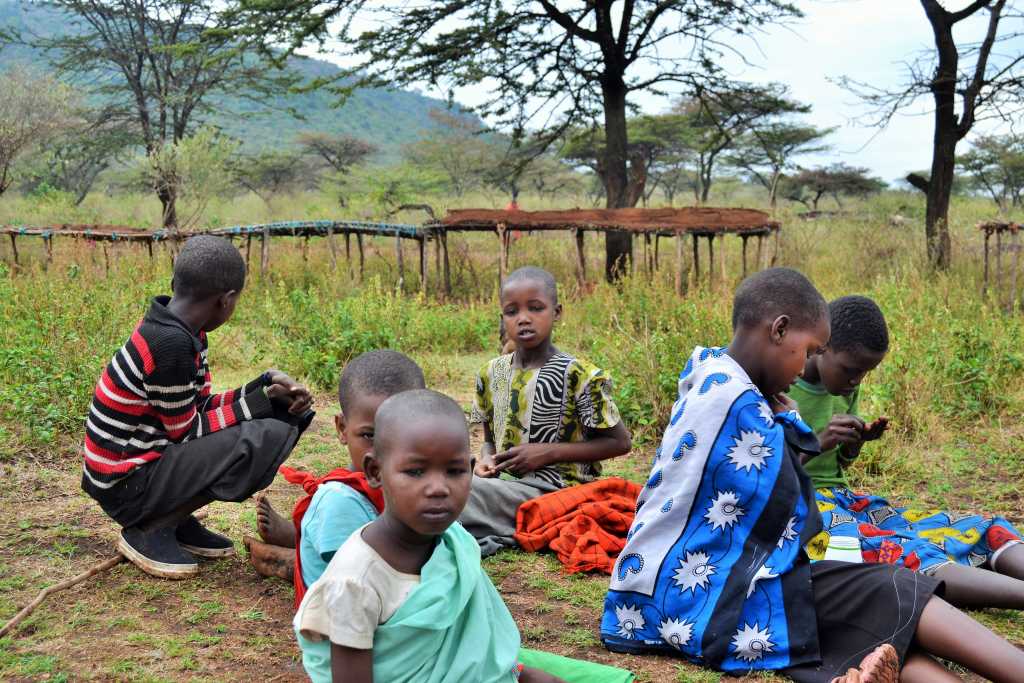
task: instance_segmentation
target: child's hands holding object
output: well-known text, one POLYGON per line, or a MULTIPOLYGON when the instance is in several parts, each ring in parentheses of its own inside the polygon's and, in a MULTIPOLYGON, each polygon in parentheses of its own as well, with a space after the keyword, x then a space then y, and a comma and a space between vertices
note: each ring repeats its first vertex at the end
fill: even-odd
POLYGON ((770 408, 774 414, 784 413, 786 412, 798 410, 798 404, 785 393, 779 393, 771 396, 769 399, 770 408))
POLYGON ((832 417, 830 423, 818 436, 822 451, 827 451, 839 445, 844 445, 848 446, 849 455, 847 457, 855 456, 864 441, 877 440, 887 429, 889 425, 888 418, 881 417, 870 423, 866 423, 860 418, 854 415, 837 414, 832 417))
POLYGON ((493 454, 487 455, 478 460, 474 468, 474 475, 485 478, 492 478, 498 476, 499 472, 496 468, 493 458, 493 454))
POLYGON ((312 397, 308 389, 291 378, 286 374, 280 371, 272 369, 267 372, 268 383, 266 389, 267 396, 274 402, 288 407, 289 414, 298 415, 309 409, 312 404, 312 397))
POLYGON ((522 476, 557 461, 554 448, 560 444, 540 443, 528 443, 512 447, 506 451, 495 454, 493 458, 495 475, 501 472, 506 471, 517 476, 522 476))
POLYGON ((862 433, 862 437, 864 441, 870 441, 879 439, 889 427, 889 419, 886 417, 880 417, 865 426, 862 433))

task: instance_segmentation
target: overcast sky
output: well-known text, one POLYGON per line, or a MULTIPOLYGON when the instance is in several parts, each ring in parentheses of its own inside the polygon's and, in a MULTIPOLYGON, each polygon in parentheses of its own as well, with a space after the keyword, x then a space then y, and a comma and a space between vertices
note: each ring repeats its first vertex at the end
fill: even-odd
MULTIPOLYGON (((731 58, 726 67, 732 78, 759 82, 778 81, 789 85, 795 98, 813 106, 813 112, 804 119, 820 127, 837 127, 829 141, 834 149, 829 153, 805 159, 805 164, 839 161, 869 168, 873 174, 891 183, 909 171, 929 168, 932 126, 930 97, 917 102, 914 108, 896 116, 885 130, 869 127, 864 119, 869 110, 853 95, 833 82, 843 76, 882 87, 897 87, 907 74, 904 63, 933 47, 930 28, 919 0, 798 0, 796 4, 804 11, 805 17, 783 26, 771 27, 743 52, 750 64, 731 58)), ((957 41, 980 38, 988 16, 984 11, 970 21, 957 27, 957 41)), ((651 114, 666 109, 666 101, 634 92, 630 100, 651 114)), ((470 89, 454 92, 459 102, 470 105, 480 102, 481 94, 470 89)), ((966 0, 947 0, 943 5, 954 11, 970 3, 966 0)), ((422 88, 424 94, 445 98, 447 94, 422 88)))

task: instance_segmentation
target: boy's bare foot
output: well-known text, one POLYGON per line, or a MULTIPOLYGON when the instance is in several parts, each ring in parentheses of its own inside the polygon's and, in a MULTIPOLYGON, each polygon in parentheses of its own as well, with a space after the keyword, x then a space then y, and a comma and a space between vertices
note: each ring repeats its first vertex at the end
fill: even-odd
POLYGON ((256 496, 258 532, 263 541, 272 545, 294 548, 296 544, 296 537, 294 525, 291 520, 286 519, 274 510, 269 499, 263 492, 256 496))
POLYGON ((898 683, 899 677, 899 659, 896 651, 891 644, 883 644, 877 648, 862 661, 859 669, 851 669, 843 676, 833 679, 832 683, 898 683))
POLYGON ((244 536, 243 542, 249 554, 250 562, 259 574, 266 576, 275 576, 293 582, 295 564, 294 549, 263 543, 249 536, 244 536))

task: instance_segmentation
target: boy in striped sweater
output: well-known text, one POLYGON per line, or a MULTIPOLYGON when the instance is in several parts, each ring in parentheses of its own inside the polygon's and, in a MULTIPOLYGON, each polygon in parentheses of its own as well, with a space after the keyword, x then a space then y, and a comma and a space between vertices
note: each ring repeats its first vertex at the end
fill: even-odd
POLYGON ((82 487, 122 529, 118 550, 147 573, 176 580, 198 572, 197 557, 223 557, 234 553, 232 541, 203 527, 191 513, 214 500, 241 502, 269 484, 312 418, 310 393, 285 374, 271 369, 241 388, 213 395, 207 359, 207 334, 230 320, 245 282, 245 265, 237 250, 224 238, 202 235, 189 238, 174 263, 171 297, 158 296, 124 346, 116 352, 98 381, 86 423, 82 487))

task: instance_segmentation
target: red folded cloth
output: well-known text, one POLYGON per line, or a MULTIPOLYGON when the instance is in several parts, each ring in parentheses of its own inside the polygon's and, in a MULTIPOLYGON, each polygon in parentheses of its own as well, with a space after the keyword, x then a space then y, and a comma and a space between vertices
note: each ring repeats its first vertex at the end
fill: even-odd
POLYGON ((616 560, 625 544, 626 536, 634 518, 636 500, 642 486, 619 478, 608 478, 546 494, 522 504, 517 511, 517 523, 516 540, 526 551, 535 552, 548 547, 554 551, 568 573, 597 570, 611 575, 616 560))

